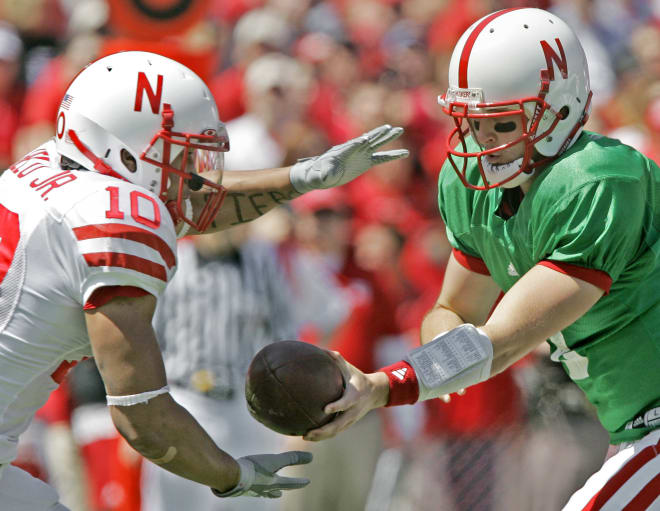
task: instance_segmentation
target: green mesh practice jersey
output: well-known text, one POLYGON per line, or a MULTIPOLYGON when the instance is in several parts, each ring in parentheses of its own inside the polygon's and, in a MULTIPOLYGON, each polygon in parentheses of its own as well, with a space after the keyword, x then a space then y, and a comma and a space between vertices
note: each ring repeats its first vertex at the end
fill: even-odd
MULTIPOLYGON (((611 289, 584 316, 550 340, 554 360, 562 362, 569 376, 580 386, 597 409, 602 424, 609 432, 614 443, 641 438, 648 429, 624 430, 625 424, 643 411, 660 405, 660 214, 660 168, 640 153, 616 140, 585 132, 572 147, 538 176, 520 204, 518 211, 506 221, 496 214, 504 191, 498 188, 486 191, 465 188, 447 160, 439 177, 439 208, 453 246, 468 255, 482 259, 496 283, 505 291, 537 263, 544 261, 575 265, 611 277, 611 289)), ((475 158, 471 158, 468 177, 475 184, 479 175, 475 158)), ((478 150, 473 141, 470 150, 478 150)))

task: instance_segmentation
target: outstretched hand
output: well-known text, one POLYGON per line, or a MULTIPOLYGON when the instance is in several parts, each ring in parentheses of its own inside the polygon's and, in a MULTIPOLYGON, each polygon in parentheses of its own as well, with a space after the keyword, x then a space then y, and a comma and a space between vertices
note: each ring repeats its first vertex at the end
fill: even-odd
POLYGON ((290 179, 293 186, 299 193, 305 193, 315 189, 324 189, 346 184, 362 174, 375 165, 406 157, 410 154, 407 149, 396 149, 384 151, 377 151, 378 148, 398 138, 403 132, 403 128, 386 125, 382 125, 358 137, 339 145, 334 146, 324 153, 315 157, 302 159, 291 167, 290 179))
MULTIPOLYGON (((336 401, 328 404, 324 409, 325 414, 338 414, 334 420, 319 428, 309 431, 303 436, 303 440, 318 441, 334 437, 338 433, 348 428, 359 420, 371 410, 386 405, 389 397, 389 381, 387 376, 384 372, 364 373, 344 359, 340 353, 335 351, 327 351, 337 363, 343 375, 346 385, 343 395, 336 401)), ((449 403, 451 399, 450 394, 439 397, 444 403, 449 403)), ((456 393, 462 396, 466 391, 462 389, 456 393)))
POLYGON ((276 473, 284 467, 310 463, 312 459, 312 453, 301 451, 289 451, 278 454, 261 454, 245 456, 237 459, 241 472, 239 483, 235 488, 224 493, 212 488, 212 492, 219 497, 228 497, 247 496, 251 497, 280 498, 283 490, 299 489, 309 484, 310 480, 306 478, 298 478, 281 476, 276 473))

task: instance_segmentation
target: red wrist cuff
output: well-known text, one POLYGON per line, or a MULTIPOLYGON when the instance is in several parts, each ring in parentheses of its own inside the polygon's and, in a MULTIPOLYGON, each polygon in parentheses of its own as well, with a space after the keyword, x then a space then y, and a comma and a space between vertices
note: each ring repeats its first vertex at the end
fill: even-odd
POLYGON ((406 361, 400 361, 391 365, 378 369, 387 375, 389 380, 389 397, 386 406, 395 406, 405 404, 413 404, 417 402, 419 395, 419 387, 415 371, 406 361))

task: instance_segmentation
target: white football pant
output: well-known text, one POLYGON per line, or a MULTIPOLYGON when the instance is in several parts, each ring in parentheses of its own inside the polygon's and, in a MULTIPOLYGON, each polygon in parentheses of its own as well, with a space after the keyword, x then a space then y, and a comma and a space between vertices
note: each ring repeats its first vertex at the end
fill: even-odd
POLYGON ((59 502, 59 497, 55 489, 23 470, 8 464, 0 465, 0 511, 70 511, 59 502))
POLYGON ((587 511, 660 510, 660 428, 651 432, 641 439, 625 446, 617 453, 606 461, 599 471, 590 477, 582 488, 575 493, 562 511, 587 511))

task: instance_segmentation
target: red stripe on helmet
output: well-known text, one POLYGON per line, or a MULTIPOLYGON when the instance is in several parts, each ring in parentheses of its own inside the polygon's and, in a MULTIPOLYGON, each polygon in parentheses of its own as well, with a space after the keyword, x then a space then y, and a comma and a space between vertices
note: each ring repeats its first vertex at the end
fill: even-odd
POLYGON ((482 19, 469 36, 464 47, 460 58, 459 69, 459 88, 468 88, 468 78, 467 80, 468 63, 471 52, 478 36, 492 20, 502 15, 512 11, 521 9, 521 7, 501 10, 493 13, 482 19))

